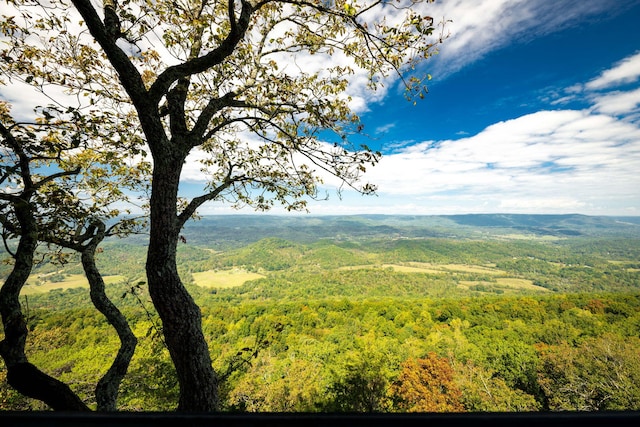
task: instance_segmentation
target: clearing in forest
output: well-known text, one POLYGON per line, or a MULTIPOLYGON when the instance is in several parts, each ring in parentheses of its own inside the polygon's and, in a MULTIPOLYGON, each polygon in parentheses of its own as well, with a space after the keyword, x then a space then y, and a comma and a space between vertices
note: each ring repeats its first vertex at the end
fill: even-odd
POLYGON ((250 280, 254 280, 266 277, 263 275, 247 271, 243 269, 234 268, 230 270, 209 270, 202 272, 192 273, 194 282, 199 286, 211 288, 227 288, 239 286, 250 280))
MULTIPOLYGON (((83 274, 64 274, 64 280, 52 281, 47 279, 48 275, 31 275, 26 284, 22 289, 21 295, 31 295, 45 293, 55 289, 59 289, 64 290, 74 288, 88 288, 89 286, 87 279, 83 274)), ((117 275, 111 276, 104 276, 103 279, 106 285, 121 282, 126 280, 125 276, 117 275)))

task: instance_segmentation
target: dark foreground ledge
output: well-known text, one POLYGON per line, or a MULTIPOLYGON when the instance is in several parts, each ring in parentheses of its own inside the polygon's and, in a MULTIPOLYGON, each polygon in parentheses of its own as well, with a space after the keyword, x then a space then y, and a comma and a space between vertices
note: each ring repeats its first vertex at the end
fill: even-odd
POLYGON ((261 427, 291 426, 310 427, 346 427, 375 425, 409 427, 426 426, 431 427, 463 425, 470 427, 485 426, 498 426, 521 427, 525 425, 535 425, 540 427, 563 426, 576 426, 585 427, 597 422, 600 427, 640 426, 640 412, 546 412, 524 413, 477 413, 443 414, 380 414, 280 413, 242 414, 215 413, 131 412, 101 413, 27 412, 0 412, 0 427, 44 427, 67 427, 127 427, 131 426, 142 427, 169 425, 173 427, 246 427, 250 426, 261 427))

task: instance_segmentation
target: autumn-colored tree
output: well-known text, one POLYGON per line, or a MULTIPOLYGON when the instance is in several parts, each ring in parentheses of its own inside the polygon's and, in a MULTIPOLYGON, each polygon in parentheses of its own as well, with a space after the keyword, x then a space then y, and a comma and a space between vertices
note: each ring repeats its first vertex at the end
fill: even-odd
MULTIPOLYGON (((56 85, 113 114, 104 126, 126 121, 143 137, 154 161, 150 205, 150 234, 146 268, 150 295, 161 318, 165 339, 177 372, 181 391, 178 409, 204 411, 219 409, 218 380, 201 326, 200 310, 180 279, 176 264, 176 251, 181 229, 204 202, 215 200, 265 210, 280 202, 288 210, 305 210, 307 198, 324 198, 318 187, 327 176, 368 195, 376 187, 360 180, 367 167, 377 164, 380 154, 364 146, 354 146, 348 137, 363 130, 349 95, 350 80, 356 73, 365 78, 370 91, 401 80, 410 99, 424 96, 426 73, 418 71, 420 62, 429 57, 443 38, 433 33, 437 25, 424 5, 431 1, 341 0, 180 0, 160 2, 103 0, 101 7, 88 0, 72 0, 73 8, 64 1, 15 0, 13 13, 1 26, 10 46, 0 52, 9 72, 40 91, 56 85), (187 159, 199 159, 208 182, 201 195, 188 200, 179 199, 179 185, 187 159)), ((122 141, 121 150, 132 150, 128 141, 122 141)))
POLYGON ((417 359, 409 359, 403 363, 401 371, 397 379, 392 385, 392 393, 396 402, 396 406, 400 411, 413 412, 463 412, 464 408, 461 402, 461 392, 454 381, 454 372, 448 360, 430 352, 426 357, 417 359))

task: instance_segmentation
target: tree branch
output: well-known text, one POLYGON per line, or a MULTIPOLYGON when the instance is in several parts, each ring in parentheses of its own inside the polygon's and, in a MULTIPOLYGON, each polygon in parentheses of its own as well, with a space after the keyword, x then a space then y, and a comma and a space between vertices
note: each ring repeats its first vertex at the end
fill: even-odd
POLYGON ((191 132, 191 133, 195 140, 203 141, 207 139, 204 136, 208 126, 214 115, 226 107, 237 106, 237 103, 234 103, 235 92, 230 92, 220 97, 211 99, 203 109, 196 122, 191 132))
POLYGON ((198 208, 207 201, 213 200, 219 196, 224 190, 228 188, 234 183, 242 179, 241 177, 232 178, 233 168, 234 167, 230 166, 227 175, 221 184, 212 191, 206 194, 193 198, 184 210, 179 214, 178 218, 179 228, 182 228, 188 219, 191 218, 198 208))
POLYGON ((235 5, 235 0, 229 0, 229 6, 230 30, 227 36, 218 47, 205 55, 190 59, 184 63, 170 67, 160 74, 149 90, 149 97, 156 105, 174 82, 182 78, 195 74, 203 72, 222 62, 233 53, 237 45, 243 38, 249 26, 252 13, 257 9, 251 5, 249 0, 240 0, 242 5, 240 17, 236 20, 234 11, 235 5))
MULTIPOLYGON (((159 98, 156 102, 149 98, 145 85, 139 72, 122 49, 116 45, 117 38, 113 37, 112 33, 116 24, 109 18, 113 13, 107 9, 115 8, 117 3, 112 0, 105 0, 105 23, 102 22, 90 0, 71 0, 78 11, 84 20, 91 34, 99 44, 118 73, 122 85, 136 107, 155 105, 159 103, 159 98)), ((142 116, 141 121, 145 122, 142 116)))

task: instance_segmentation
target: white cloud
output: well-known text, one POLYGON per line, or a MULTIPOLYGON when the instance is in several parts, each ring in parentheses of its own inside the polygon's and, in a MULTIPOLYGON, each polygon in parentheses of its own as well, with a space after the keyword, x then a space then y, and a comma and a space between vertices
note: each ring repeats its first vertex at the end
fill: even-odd
POLYGON ((367 173, 366 178, 379 185, 380 197, 375 200, 379 208, 366 206, 366 212, 381 211, 395 213, 524 212, 559 213, 576 212, 596 214, 640 215, 640 175, 636 172, 640 167, 640 129, 637 119, 640 103, 640 87, 620 90, 618 86, 635 82, 640 74, 640 54, 634 54, 617 63, 586 84, 567 88, 566 93, 591 103, 591 107, 581 110, 556 110, 542 111, 491 125, 478 134, 455 140, 429 141, 402 147, 383 158, 380 164, 367 173))
MULTIPOLYGON (((34 108, 37 106, 44 106, 50 104, 50 99, 44 96, 29 85, 16 81, 11 81, 5 86, 0 86, 0 99, 9 102, 12 106, 11 111, 14 118, 19 121, 28 121, 33 120, 34 114, 34 108)), ((66 97, 60 90, 60 96, 66 97)))
POLYGON ((612 68, 604 71, 601 75, 587 83, 585 87, 590 90, 596 90, 633 82, 637 81, 640 77, 640 52, 637 53, 622 60, 612 68))
POLYGON ((639 178, 636 171, 640 162, 640 130, 637 126, 607 115, 595 114, 588 111, 559 110, 539 112, 489 126, 477 135, 462 139, 418 144, 382 158, 380 164, 367 173, 367 178, 379 185, 380 199, 426 200, 421 205, 426 208, 437 199, 457 212, 467 209, 474 211, 569 212, 590 210, 597 213, 608 208, 601 201, 626 200, 630 206, 640 207, 639 178))
POLYGON ((442 0, 432 4, 428 4, 424 7, 437 18, 444 18, 452 21, 446 26, 451 35, 440 48, 440 54, 430 60, 436 63, 427 65, 436 80, 441 79, 479 60, 491 52, 517 42, 524 42, 548 33, 552 33, 576 24, 584 17, 622 12, 624 4, 620 3, 618 8, 612 8, 609 3, 598 0, 489 0, 479 1, 457 0, 442 0))
POLYGON ((388 123, 379 126, 375 128, 374 133, 375 135, 387 133, 390 130, 396 127, 396 123, 388 123))
POLYGON ((628 56, 604 71, 597 77, 584 84, 575 84, 549 96, 548 101, 550 105, 562 105, 572 101, 586 100, 594 112, 619 116, 624 115, 631 119, 631 115, 640 113, 640 88, 634 83, 640 79, 640 52, 628 56))
POLYGON ((640 88, 627 92, 618 91, 599 96, 595 98, 594 110, 599 112, 609 114, 621 114, 630 113, 637 109, 640 105, 640 88))

